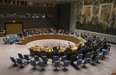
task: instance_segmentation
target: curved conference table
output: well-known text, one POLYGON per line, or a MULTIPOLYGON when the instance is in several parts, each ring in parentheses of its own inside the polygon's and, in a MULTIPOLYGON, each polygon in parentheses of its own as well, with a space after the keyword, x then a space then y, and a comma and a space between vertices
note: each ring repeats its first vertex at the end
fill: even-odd
POLYGON ((32 41, 46 39, 58 39, 65 40, 73 42, 77 44, 79 44, 83 45, 85 42, 86 41, 81 38, 68 35, 60 34, 42 34, 40 35, 34 35, 26 37, 21 38, 20 40, 21 40, 20 44, 23 45, 24 45, 32 41))

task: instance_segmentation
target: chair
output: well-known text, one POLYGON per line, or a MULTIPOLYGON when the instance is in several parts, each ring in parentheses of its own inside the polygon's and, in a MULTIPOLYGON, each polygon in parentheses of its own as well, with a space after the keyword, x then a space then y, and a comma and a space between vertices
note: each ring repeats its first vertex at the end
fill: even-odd
POLYGON ((60 69, 60 61, 55 61, 53 64, 54 68, 55 66, 57 70, 58 66, 60 69))
POLYGON ((21 68, 26 62, 25 61, 19 58, 17 58, 17 63, 21 65, 21 68))
POLYGON ((6 45, 8 43, 7 39, 5 38, 7 37, 3 37, 3 41, 6 45))
POLYGON ((53 61, 58 61, 59 59, 59 57, 57 56, 53 56, 52 64, 53 63, 55 62, 53 61))
POLYGON ((107 49, 108 49, 108 52, 110 52, 110 50, 111 46, 109 45, 107 49))
POLYGON ((8 43, 12 44, 14 42, 10 36, 6 36, 6 38, 8 42, 8 43))
POLYGON ((33 55, 31 56, 35 55, 35 51, 31 49, 28 51, 30 51, 30 55, 33 55))
POLYGON ((93 50, 90 54, 90 58, 92 58, 94 53, 94 52, 93 50))
POLYGON ((83 54, 79 54, 77 57, 77 59, 82 59, 83 58, 83 54))
POLYGON ((103 58, 105 58, 105 56, 107 53, 107 49, 102 49, 103 54, 103 58))
POLYGON ((68 59, 67 58, 66 56, 62 56, 61 59, 62 62, 68 59))
POLYGON ((34 56, 34 60, 37 61, 39 61, 40 60, 38 56, 34 56))
POLYGON ((45 66, 45 62, 43 61, 39 61, 39 67, 43 69, 45 66))
POLYGON ((85 58, 82 62, 84 65, 85 67, 85 64, 90 63, 90 58, 85 58))
POLYGON ((90 63, 95 64, 98 62, 98 55, 93 58, 95 59, 91 59, 90 62, 90 63))
POLYGON ((24 56, 20 53, 18 53, 18 56, 20 59, 24 59, 24 56))
POLYGON ((104 56, 102 51, 100 54, 99 52, 99 58, 101 61, 104 57, 104 56))
POLYGON ((16 65, 17 61, 14 57, 10 57, 11 61, 16 65))
POLYGON ((24 59, 28 61, 28 63, 30 59, 32 59, 30 56, 26 55, 24 55, 24 59))
POLYGON ((91 55, 89 51, 86 55, 86 58, 90 58, 90 54, 91 55))
POLYGON ((32 60, 30 62, 33 67, 35 68, 38 64, 39 62, 32 60))
POLYGON ((68 60, 64 60, 62 64, 62 65, 64 68, 65 70, 66 68, 67 67, 69 66, 69 61, 68 60))
POLYGON ((48 60, 47 56, 42 56, 41 58, 45 63, 46 65, 48 60))
POLYGON ((39 55, 41 56, 39 57, 46 56, 47 55, 45 50, 40 50, 39 55))
POLYGON ((73 62, 74 65, 76 65, 76 67, 79 67, 77 66, 82 64, 82 59, 78 59, 78 60, 73 62))

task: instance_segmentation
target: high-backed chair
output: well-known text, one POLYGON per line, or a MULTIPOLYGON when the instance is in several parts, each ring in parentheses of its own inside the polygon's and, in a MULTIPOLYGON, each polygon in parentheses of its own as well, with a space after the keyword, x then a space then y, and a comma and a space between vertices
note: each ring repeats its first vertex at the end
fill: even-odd
POLYGON ((8 43, 7 39, 5 38, 7 37, 3 37, 3 41, 6 45, 8 43))
POLYGON ((66 56, 62 56, 61 59, 62 62, 68 59, 67 58, 66 56))
POLYGON ((21 65, 21 67, 25 65, 23 64, 27 63, 23 60, 19 58, 17 58, 17 63, 21 65))
POLYGON ((24 59, 24 56, 20 53, 18 53, 18 56, 20 59, 24 59))
POLYGON ((31 49, 28 51, 30 51, 30 55, 34 56, 35 55, 35 51, 31 49))
POLYGON ((85 67, 85 64, 90 63, 90 58, 85 58, 82 63, 84 64, 85 67))
POLYGON ((88 52, 85 57, 88 58, 90 58, 90 54, 91 56, 90 52, 88 52))
POLYGON ((103 55, 103 57, 104 59, 107 53, 107 49, 102 49, 103 55))
POLYGON ((64 69, 69 66, 69 61, 68 60, 64 60, 62 64, 62 65, 64 68, 64 69))
POLYGON ((90 56, 90 58, 92 58, 94 53, 94 51, 91 51, 90 56))
POLYGON ((41 56, 39 57, 46 56, 47 55, 45 50, 40 50, 39 55, 41 56))
POLYGON ((82 59, 78 59, 78 60, 73 62, 73 64, 77 67, 82 64, 82 59))
POLYGON ((93 58, 95 59, 91 59, 90 62, 90 63, 95 64, 97 63, 99 59, 98 56, 98 55, 93 58))
POLYGON ((28 61, 28 63, 30 59, 31 59, 33 58, 28 55, 24 55, 24 59, 28 61))
POLYGON ((103 52, 99 53, 99 57, 98 55, 99 60, 102 60, 104 57, 103 52))
POLYGON ((38 56, 34 56, 34 60, 37 61, 39 61, 40 60, 38 56))
POLYGON ((6 38, 8 42, 8 43, 12 44, 14 42, 10 36, 6 36, 6 38))
POLYGON ((48 60, 47 56, 42 56, 41 58, 45 63, 46 65, 48 60))
POLYGON ((44 61, 39 61, 39 67, 43 69, 45 66, 46 66, 44 61))
POLYGON ((83 54, 79 54, 77 57, 77 59, 82 59, 83 58, 83 54))
POLYGON ((35 68, 38 64, 39 62, 32 60, 30 62, 33 67, 35 68))
POLYGON ((56 69, 59 67, 60 69, 60 61, 54 61, 53 66, 57 68, 56 69))
POLYGON ((59 60, 59 57, 57 56, 53 56, 52 64, 53 62, 54 64, 54 62, 59 60))
POLYGON ((11 61, 16 65, 17 61, 14 57, 10 57, 11 61))

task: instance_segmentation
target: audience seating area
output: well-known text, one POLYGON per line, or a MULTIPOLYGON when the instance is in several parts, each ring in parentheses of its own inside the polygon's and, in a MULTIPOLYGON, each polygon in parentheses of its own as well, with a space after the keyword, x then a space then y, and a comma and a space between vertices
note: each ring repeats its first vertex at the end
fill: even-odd
POLYGON ((3 42, 6 44, 12 44, 18 42, 20 42, 20 38, 21 38, 19 35, 15 34, 10 34, 12 35, 8 35, 4 37, 3 38, 3 42))
POLYGON ((30 63, 34 69, 39 67, 39 69, 46 69, 46 66, 49 66, 50 63, 47 62, 51 59, 52 61, 52 63, 51 63, 55 69, 60 69, 58 68, 67 69, 66 67, 70 66, 68 65, 72 65, 77 68, 79 68, 82 64, 85 68, 86 66, 86 64, 95 64, 104 59, 107 55, 108 53, 109 55, 110 47, 109 45, 107 49, 104 49, 100 50, 100 49, 96 52, 87 52, 85 56, 82 54, 80 54, 76 56, 76 60, 73 60, 73 56, 72 59, 68 59, 68 56, 66 55, 60 57, 58 56, 54 56, 51 58, 46 57, 48 56, 38 56, 36 55, 32 56, 20 53, 17 53, 17 56, 19 57, 10 57, 11 61, 15 64, 13 65, 19 65, 21 67, 25 67, 25 65, 30 63), (94 55, 95 54, 97 55, 94 55))
MULTIPOLYGON (((15 65, 19 65, 21 67, 25 67, 26 64, 31 63, 29 64, 33 66, 33 68, 37 68, 39 65, 40 69, 45 69, 46 66, 50 64, 46 63, 48 62, 48 58, 46 56, 38 57, 40 56, 35 56, 31 57, 30 55, 20 54, 22 53, 17 53, 18 58, 17 56, 16 58, 14 57, 10 57, 10 59, 14 64, 15 65)), ((68 68, 69 64, 69 60, 67 60, 65 59, 64 58, 65 57, 67 56, 63 56, 63 57, 62 56, 59 60, 58 56, 53 56, 53 62, 54 60, 53 64, 53 68, 54 66, 57 70, 58 66, 60 69, 61 67, 65 69, 66 69, 67 66, 68 68), (63 59, 63 61, 62 59, 61 61, 62 57, 63 59)))

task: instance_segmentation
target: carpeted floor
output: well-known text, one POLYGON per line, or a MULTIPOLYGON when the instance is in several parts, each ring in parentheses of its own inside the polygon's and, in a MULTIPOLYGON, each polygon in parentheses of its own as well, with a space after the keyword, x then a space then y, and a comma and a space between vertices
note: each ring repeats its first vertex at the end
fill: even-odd
MULTIPOLYGON (((110 75, 111 73, 116 72, 116 45, 112 44, 111 45, 111 49, 110 54, 108 54, 106 58, 104 59, 106 60, 101 60, 99 61, 101 62, 96 65, 87 64, 85 68, 81 66, 77 69, 70 65, 71 66, 67 67, 67 70, 63 70, 63 68, 58 69, 60 70, 54 70, 56 69, 52 66, 51 61, 52 60, 49 60, 48 65, 45 69, 46 70, 43 70, 39 69, 39 66, 38 69, 34 69, 33 68, 30 64, 26 64, 24 68, 20 68, 19 66, 13 66, 13 64, 10 60, 9 58, 10 56, 17 57, 17 53, 28 54, 29 54, 28 48, 35 45, 40 45, 57 46, 58 44, 59 43, 64 46, 64 45, 68 46, 68 42, 70 41, 58 40, 43 40, 35 41, 31 42, 26 45, 15 45, 17 44, 9 45, 4 45, 2 41, 2 38, 0 38, 0 75, 110 75)), ((73 44, 72 41, 71 44, 73 44)))

